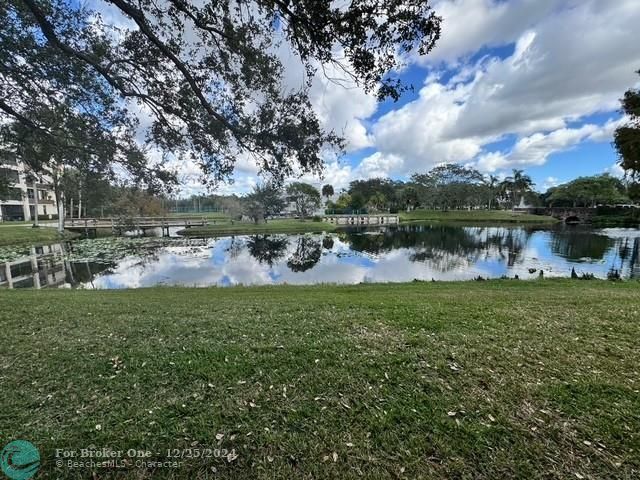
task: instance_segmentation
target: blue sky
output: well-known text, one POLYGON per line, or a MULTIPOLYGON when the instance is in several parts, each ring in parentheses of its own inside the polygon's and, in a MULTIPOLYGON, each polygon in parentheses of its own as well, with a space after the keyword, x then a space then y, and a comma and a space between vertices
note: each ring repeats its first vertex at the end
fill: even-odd
MULTIPOLYGON (((618 100, 628 88, 639 86, 640 52, 640 4, 638 0, 432 0, 433 9, 444 19, 442 36, 433 52, 423 57, 413 56, 406 58, 406 67, 398 74, 405 82, 413 84, 415 90, 404 95, 400 101, 379 103, 355 84, 349 90, 317 73, 310 94, 313 105, 324 127, 343 134, 347 141, 347 154, 340 159, 327 155, 324 178, 302 177, 316 184, 331 183, 339 190, 355 179, 383 176, 405 180, 414 172, 424 172, 441 163, 454 162, 472 166, 487 174, 508 175, 513 168, 523 169, 531 175, 540 191, 578 176, 604 173, 623 174, 616 166, 616 154, 611 145, 613 131, 622 120, 618 100)), ((221 187, 219 193, 244 193, 260 181, 256 166, 247 158, 238 158, 234 184, 221 187)), ((301 70, 291 59, 291 51, 281 51, 285 69, 284 86, 294 88, 300 84, 301 70)), ((199 192, 196 166, 181 165, 185 185, 184 194, 199 192)), ((341 73, 327 67, 330 75, 339 77, 341 73)))

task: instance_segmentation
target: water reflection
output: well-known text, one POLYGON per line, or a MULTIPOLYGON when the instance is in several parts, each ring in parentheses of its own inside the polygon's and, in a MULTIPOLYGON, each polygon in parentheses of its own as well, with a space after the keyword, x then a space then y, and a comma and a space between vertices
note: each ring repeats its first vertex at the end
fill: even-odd
POLYGON ((442 272, 468 267, 494 257, 506 260, 509 267, 516 264, 533 230, 509 228, 457 227, 438 225, 436 226, 413 226, 391 231, 361 235, 343 235, 344 240, 350 243, 353 250, 377 255, 397 249, 410 249, 409 256, 410 261, 426 263, 430 269, 442 272))
MULTIPOLYGON (((259 261, 259 263, 264 263, 270 266, 272 266, 280 260, 285 254, 289 243, 287 238, 283 236, 257 235, 249 238, 246 244, 249 252, 251 256, 259 261)), ((239 245, 241 249, 241 242, 234 242, 239 245)))
POLYGON ((322 252, 322 247, 321 242, 309 237, 301 237, 297 239, 296 249, 287 261, 287 267, 293 272, 304 272, 314 267, 319 262, 322 252))
POLYGON ((381 282, 421 280, 462 280, 478 277, 493 278, 502 276, 532 278, 538 275, 531 270, 544 270, 546 276, 568 276, 573 267, 580 273, 592 273, 604 279, 610 270, 618 270, 624 278, 640 278, 640 230, 628 229, 593 230, 579 227, 560 227, 553 229, 514 227, 465 227, 437 225, 320 235, 256 235, 194 240, 174 239, 136 241, 124 239, 103 241, 91 240, 31 249, 27 255, 0 266, 0 287, 28 287, 133 288, 160 285, 182 285, 193 286, 288 283, 293 284, 381 282))
POLYGON ((614 239, 606 235, 578 228, 572 228, 554 232, 552 244, 552 251, 557 254, 565 258, 580 262, 584 261, 588 262, 592 260, 602 260, 615 243, 614 239))
POLYGON ((76 262, 70 261, 67 244, 54 244, 45 246, 29 247, 29 254, 0 265, 0 287, 13 288, 49 288, 70 287, 86 283, 91 283, 94 277, 108 270, 109 265, 104 263, 97 263, 88 261, 76 262))

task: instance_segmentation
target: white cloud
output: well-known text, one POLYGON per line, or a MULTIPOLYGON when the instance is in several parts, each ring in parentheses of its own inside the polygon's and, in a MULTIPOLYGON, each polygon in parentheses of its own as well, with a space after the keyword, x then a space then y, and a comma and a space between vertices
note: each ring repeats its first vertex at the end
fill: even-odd
MULTIPOLYGON (((485 14, 469 17, 467 26, 470 32, 487 31, 487 26, 477 26, 473 22, 485 22, 495 28, 507 28, 502 34, 487 34, 473 45, 444 43, 450 60, 468 51, 476 51, 483 45, 498 44, 519 32, 513 54, 505 59, 493 58, 462 66, 449 82, 443 83, 433 76, 429 77, 417 99, 381 117, 372 129, 375 147, 384 156, 395 155, 404 161, 394 173, 402 175, 417 170, 424 170, 442 162, 475 162, 486 171, 543 164, 552 153, 568 149, 584 141, 609 141, 618 122, 612 119, 604 125, 570 126, 595 113, 616 111, 620 95, 636 81, 635 71, 640 64, 640 28, 640 11, 636 0, 565 2, 540 2, 539 7, 547 14, 553 9, 554 15, 533 15, 526 25, 520 23, 521 12, 504 2, 497 3, 486 0, 463 0, 443 3, 448 8, 470 9, 481 8, 485 14), (510 152, 495 152, 490 144, 514 134, 516 142, 510 152), (518 28, 511 31, 505 26, 513 21, 518 28)), ((534 3, 523 0, 512 3, 534 9, 534 3)))
POLYGON ((347 151, 355 151, 370 146, 371 142, 363 121, 375 113, 377 106, 377 100, 373 96, 366 93, 347 78, 346 74, 333 67, 326 67, 325 70, 320 69, 314 79, 310 93, 310 98, 315 111, 322 125, 329 130, 333 130, 345 138, 347 151))
MULTIPOLYGON (((318 65, 317 71, 312 81, 309 97, 320 122, 326 130, 332 130, 345 138, 347 151, 355 151, 370 146, 371 142, 364 121, 375 113, 377 106, 377 100, 373 95, 365 93, 363 89, 356 85, 348 73, 333 65, 326 65, 323 69, 318 65)), ((303 86, 306 78, 302 63, 286 42, 282 42, 277 51, 278 56, 285 68, 283 74, 283 83, 286 90, 298 90, 303 86)), ((344 55, 338 51, 335 55, 339 58, 344 55)))
POLYGON ((636 47, 640 42, 640 30, 636 28, 640 20, 640 11, 636 0, 621 0, 614 2, 585 1, 579 6, 549 17, 519 38, 514 55, 504 61, 493 62, 474 85, 457 124, 450 126, 448 136, 480 136, 501 134, 506 131, 527 134, 542 130, 561 128, 567 120, 574 120, 593 113, 617 109, 620 94, 636 81, 635 71, 640 63, 640 53, 636 47))
POLYGON ((392 172, 401 170, 403 165, 403 160, 394 154, 386 155, 380 152, 376 152, 362 160, 355 171, 356 177, 365 179, 383 177, 388 177, 392 172))
POLYGON ((623 178, 625 176, 625 172, 623 168, 617 163, 614 164, 604 169, 603 173, 607 173, 611 175, 619 178, 623 178))
POLYGON ((550 176, 545 179, 545 180, 542 186, 542 191, 546 191, 551 188, 560 185, 562 182, 556 177, 550 176))
POLYGON ((551 154, 569 149, 581 142, 593 138, 601 138, 606 127, 597 127, 596 125, 588 124, 576 129, 562 128, 547 134, 536 133, 518 140, 512 150, 507 153, 493 152, 482 155, 477 162, 477 166, 481 171, 493 172, 499 169, 543 165, 551 154))
POLYGON ((386 156, 394 155, 405 160, 401 165, 408 171, 426 167, 443 162, 460 162, 470 160, 481 151, 481 142, 472 138, 455 138, 445 139, 443 134, 446 127, 457 122, 461 108, 468 95, 470 86, 461 84, 453 86, 448 86, 436 82, 425 85, 420 91, 418 99, 382 116, 372 129, 377 149, 386 156))
POLYGON ((472 54, 484 46, 499 46, 510 43, 517 39, 523 31, 531 27, 548 15, 560 5, 574 4, 578 1, 554 0, 512 0, 507 2, 495 0, 443 0, 434 4, 434 9, 443 19, 443 29, 441 37, 435 49, 430 55, 417 59, 421 64, 431 64, 438 61, 453 63, 460 57, 472 54))

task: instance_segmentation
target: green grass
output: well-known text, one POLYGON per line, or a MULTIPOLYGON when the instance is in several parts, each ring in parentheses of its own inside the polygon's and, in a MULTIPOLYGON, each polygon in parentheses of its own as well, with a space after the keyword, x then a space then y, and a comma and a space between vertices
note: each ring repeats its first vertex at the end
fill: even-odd
POLYGON ((316 222, 309 220, 284 219, 280 220, 270 220, 266 223, 260 223, 258 224, 245 222, 223 223, 210 224, 204 227, 193 227, 179 231, 180 235, 196 237, 203 236, 211 236, 237 234, 272 233, 306 233, 331 232, 335 230, 336 226, 323 222, 316 222))
POLYGON ((240 479, 347 478, 503 479, 636 478, 640 467, 640 400, 639 387, 640 290, 638 282, 546 280, 373 285, 204 289, 164 288, 116 291, 0 291, 3 340, 0 344, 0 429, 3 441, 27 439, 39 447, 43 463, 37 478, 202 478, 240 479), (57 468, 53 449, 74 450, 91 446, 117 450, 148 449, 155 460, 163 460, 165 449, 202 448, 235 450, 237 458, 186 458, 178 469, 129 468, 122 470, 57 468))
MULTIPOLYGON (((228 222, 212 224, 205 227, 194 227, 180 231, 180 235, 191 236, 210 236, 236 234, 271 233, 307 233, 335 231, 338 227, 324 222, 302 221, 294 219, 283 219, 281 220, 271 220, 266 223, 256 224, 245 222, 228 222)), ((485 223, 489 222, 497 224, 510 223, 525 223, 548 224, 558 222, 551 217, 523 214, 515 214, 509 211, 440 211, 416 210, 408 213, 404 212, 400 213, 401 224, 405 224, 429 222, 446 222, 485 223)))
POLYGON ((223 221, 229 221, 230 217, 226 214, 219 212, 203 212, 199 213, 173 213, 169 214, 170 217, 181 218, 205 218, 210 220, 223 221))
POLYGON ((461 210, 442 211, 434 210, 419 210, 421 209, 410 212, 400 212, 401 223, 430 221, 437 222, 465 222, 469 223, 478 222, 509 223, 531 223, 542 224, 555 223, 558 221, 552 217, 527 214, 514 213, 510 211, 496 210, 471 210, 473 211, 461 210))
POLYGON ((0 224, 0 246, 15 245, 15 246, 26 245, 33 245, 53 243, 57 242, 63 239, 68 239, 73 238, 77 235, 66 231, 64 235, 59 235, 56 229, 51 227, 45 227, 33 228, 27 225, 18 225, 0 224))

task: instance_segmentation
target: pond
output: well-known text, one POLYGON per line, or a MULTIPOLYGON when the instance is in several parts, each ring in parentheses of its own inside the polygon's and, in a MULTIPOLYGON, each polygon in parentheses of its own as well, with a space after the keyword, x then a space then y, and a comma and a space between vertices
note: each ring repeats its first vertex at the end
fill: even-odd
POLYGON ((148 287, 158 285, 215 286, 278 284, 298 284, 424 281, 507 277, 524 279, 537 278, 541 269, 546 277, 569 276, 573 268, 578 275, 591 274, 605 279, 609 272, 617 272, 624 278, 640 278, 640 229, 592 229, 578 226, 536 227, 493 227, 434 225, 419 226, 389 227, 380 230, 298 235, 255 235, 199 239, 167 238, 106 238, 16 250, 0 249, 0 287, 50 287, 111 289, 148 287))

